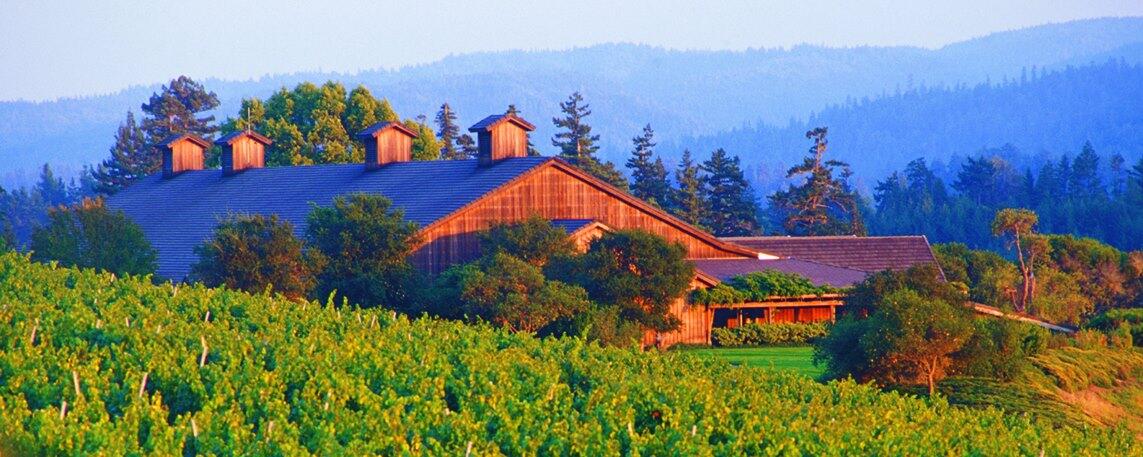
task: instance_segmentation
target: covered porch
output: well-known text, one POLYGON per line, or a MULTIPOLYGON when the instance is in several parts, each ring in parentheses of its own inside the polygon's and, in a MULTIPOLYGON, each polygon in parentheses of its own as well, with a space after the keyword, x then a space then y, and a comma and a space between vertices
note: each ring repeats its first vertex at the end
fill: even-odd
POLYGON ((709 328, 734 328, 749 324, 798 323, 831 322, 836 319, 838 307, 843 306, 842 294, 829 294, 820 296, 814 295, 795 297, 776 297, 765 301, 709 305, 709 328))

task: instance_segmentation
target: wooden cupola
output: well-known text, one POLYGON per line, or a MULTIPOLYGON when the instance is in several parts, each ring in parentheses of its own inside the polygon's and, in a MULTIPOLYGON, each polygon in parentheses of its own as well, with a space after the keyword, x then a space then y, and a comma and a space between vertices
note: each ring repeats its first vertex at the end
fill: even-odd
POLYGON ((509 113, 489 116, 469 128, 470 132, 478 133, 478 157, 480 166, 487 166, 503 159, 517 157, 526 157, 528 153, 528 132, 535 130, 535 126, 515 114, 509 113))
POLYGON ((185 171, 202 170, 204 166, 204 157, 205 149, 210 146, 209 142, 193 134, 175 134, 165 139, 156 145, 162 151, 162 175, 167 178, 175 176, 185 171))
POLYGON ((374 124, 356 134, 357 138, 365 143, 365 159, 366 167, 371 169, 380 167, 390 163, 399 162, 409 162, 412 158, 412 140, 417 137, 416 133, 399 122, 389 122, 383 121, 374 124))
POLYGON ((221 166, 225 175, 231 175, 250 168, 261 168, 265 166, 265 147, 273 143, 269 138, 250 130, 246 130, 225 135, 214 142, 222 148, 220 159, 221 166))

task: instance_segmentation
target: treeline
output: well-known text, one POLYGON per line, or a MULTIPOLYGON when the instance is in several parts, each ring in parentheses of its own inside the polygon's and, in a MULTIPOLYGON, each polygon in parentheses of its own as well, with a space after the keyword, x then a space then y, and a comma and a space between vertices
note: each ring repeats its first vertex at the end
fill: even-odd
MULTIPOLYGON (((773 178, 773 171, 796 159, 801 132, 826 124, 833 130, 837 158, 851 162, 861 176, 882 177, 914 158, 923 157, 936 165, 953 157, 963 157, 981 149, 1010 144, 1030 157, 1041 156, 1055 158, 1089 140, 1099 150, 1137 158, 1143 145, 1143 109, 1137 101, 1143 99, 1143 66, 1117 60, 1052 70, 1027 67, 1013 78, 952 86, 926 85, 920 80, 878 97, 853 98, 843 104, 825 108, 801 121, 793 121, 786 125, 759 125, 681 142, 672 149, 693 148, 703 150, 721 147, 740 152, 753 165, 752 175, 773 178)), ((755 182, 761 188, 766 182, 755 182)))
POLYGON ((1039 216, 1039 227, 1042 232, 1092 237, 1128 251, 1143 248, 1143 157, 1132 165, 1119 153, 1102 158, 1088 142, 1073 158, 1066 154, 1057 161, 1048 161, 1038 168, 1018 169, 1000 154, 971 157, 964 161, 951 183, 946 183, 923 158, 912 161, 902 170, 877 183, 873 195, 875 209, 869 222, 871 232, 877 234, 925 234, 932 242, 961 242, 973 247, 1000 251, 1004 248, 989 230, 989 222, 998 209, 1013 207, 1033 209, 1039 216))

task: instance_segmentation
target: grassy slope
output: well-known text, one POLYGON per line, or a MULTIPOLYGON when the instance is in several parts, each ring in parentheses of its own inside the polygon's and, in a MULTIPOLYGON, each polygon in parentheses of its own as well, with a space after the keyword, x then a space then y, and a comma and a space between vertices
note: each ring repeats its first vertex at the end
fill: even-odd
POLYGON ((0 454, 205 454, 228 455, 368 454, 525 455, 755 455, 772 453, 920 455, 941 450, 956 454, 1143 455, 1133 435, 1118 430, 1059 427, 993 410, 968 410, 844 382, 823 385, 801 376, 701 360, 689 354, 659 354, 600 348, 575 339, 543 340, 458 323, 394 318, 385 310, 343 310, 193 286, 152 286, 140 281, 33 264, 16 255, 0 255, 0 454), (201 366, 204 340, 209 349, 201 366))
POLYGON ((768 368, 789 371, 815 378, 821 375, 823 369, 812 364, 813 348, 804 346, 789 347, 728 348, 688 348, 683 351, 707 359, 725 361, 735 365, 768 368))

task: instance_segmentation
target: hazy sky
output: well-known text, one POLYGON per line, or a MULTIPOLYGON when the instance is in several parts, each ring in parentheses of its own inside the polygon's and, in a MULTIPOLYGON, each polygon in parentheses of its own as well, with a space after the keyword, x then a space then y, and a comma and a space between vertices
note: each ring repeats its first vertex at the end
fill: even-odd
POLYGON ((827 1, 805 0, 737 1, 627 1, 619 4, 590 0, 547 2, 485 0, 464 2, 331 0, 311 2, 216 0, 195 1, 137 0, 64 1, 0 0, 0 99, 42 99, 113 91, 131 85, 164 81, 178 74, 243 80, 268 74, 310 70, 350 72, 374 68, 391 68, 432 61, 451 54, 510 49, 559 49, 608 42, 635 42, 680 49, 736 49, 787 46, 802 43, 832 45, 910 45, 934 47, 996 31, 1085 18, 1112 16, 1143 16, 1143 0, 957 0, 934 6, 930 1, 827 1))

